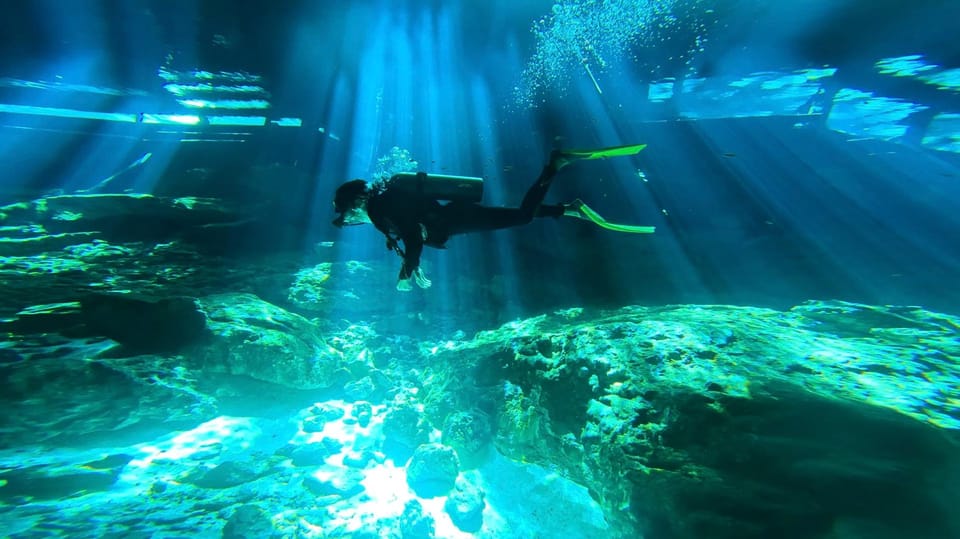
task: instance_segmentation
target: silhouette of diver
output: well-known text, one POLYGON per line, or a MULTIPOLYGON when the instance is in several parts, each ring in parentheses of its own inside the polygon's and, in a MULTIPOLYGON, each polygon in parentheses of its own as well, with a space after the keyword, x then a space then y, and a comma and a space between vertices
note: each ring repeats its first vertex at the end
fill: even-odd
POLYGON ((479 204, 482 193, 482 179, 476 178, 406 173, 398 174, 383 182, 370 183, 360 178, 346 182, 335 191, 334 208, 339 215, 332 223, 338 227, 371 223, 387 237, 387 248, 396 252, 403 260, 397 287, 400 291, 412 290, 411 280, 423 289, 432 286, 420 266, 420 257, 424 246, 442 249, 450 237, 459 234, 508 228, 527 224, 537 217, 573 217, 589 220, 602 227, 615 231, 635 233, 654 233, 654 228, 609 223, 578 199, 571 203, 554 205, 542 204, 545 196, 557 172, 567 165, 577 160, 633 155, 645 148, 645 144, 587 150, 559 150, 552 152, 550 160, 525 195, 519 207, 492 207, 479 204), (445 205, 439 200, 449 200, 445 205))

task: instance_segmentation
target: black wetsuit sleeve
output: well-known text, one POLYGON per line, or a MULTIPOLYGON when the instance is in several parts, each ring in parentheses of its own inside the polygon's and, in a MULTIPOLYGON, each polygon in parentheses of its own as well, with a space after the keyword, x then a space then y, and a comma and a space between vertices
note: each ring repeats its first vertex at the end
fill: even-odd
POLYGON ((398 238, 403 244, 403 263, 400 273, 400 279, 408 279, 418 267, 424 244, 423 232, 420 224, 429 206, 430 201, 416 197, 396 195, 388 192, 370 200, 368 204, 368 214, 376 228, 382 232, 387 238, 387 245, 392 248, 394 238, 398 238))

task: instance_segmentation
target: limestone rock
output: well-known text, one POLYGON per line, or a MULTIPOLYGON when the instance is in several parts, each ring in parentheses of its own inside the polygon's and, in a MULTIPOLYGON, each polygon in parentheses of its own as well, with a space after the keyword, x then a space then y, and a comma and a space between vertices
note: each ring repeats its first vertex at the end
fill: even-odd
POLYGON ((222 489, 236 486, 253 481, 269 473, 270 469, 269 464, 261 461, 249 461, 245 462, 233 461, 225 461, 210 469, 200 468, 191 472, 184 480, 202 488, 222 489))
POLYGON ((491 440, 491 428, 486 415, 476 411, 470 412, 457 412, 447 416, 442 431, 442 443, 455 449, 465 467, 471 467, 481 460, 491 440))
POLYGON ((444 495, 454 487, 459 471, 459 462, 455 449, 439 444, 423 444, 416 449, 407 466, 407 482, 417 495, 426 498, 444 495))
POLYGON ((383 450, 385 454, 399 464, 404 463, 419 445, 429 440, 429 434, 428 423, 423 419, 423 414, 410 404, 400 404, 386 413, 383 422, 383 450))
POLYGON ((400 526, 401 534, 403 539, 434 539, 434 522, 433 518, 423 512, 423 508, 419 501, 415 500, 410 500, 405 506, 400 518, 400 526))
POLYGON ((841 302, 810 302, 785 312, 750 307, 700 306, 627 307, 607 312, 580 313, 574 320, 559 313, 513 322, 451 347, 438 349, 428 367, 450 384, 444 389, 461 409, 483 404, 495 413, 496 447, 511 458, 557 467, 574 480, 588 486, 607 507, 627 508, 627 512, 608 511, 614 535, 635 525, 617 518, 627 513, 647 536, 700 537, 827 536, 836 522, 851 522, 867 512, 886 536, 937 536, 960 527, 946 510, 951 494, 925 488, 945 471, 960 468, 954 455, 960 429, 960 386, 947 382, 960 376, 960 368, 951 358, 960 357, 959 318, 911 307, 866 306, 841 302))
POLYGON ((373 409, 371 404, 366 402, 359 402, 354 405, 352 412, 353 417, 356 419, 360 427, 367 427, 369 424, 373 415, 373 409))
POLYGON ((200 351, 206 367, 215 372, 249 376, 256 379, 298 389, 312 389, 329 387, 350 375, 341 369, 343 357, 325 343, 317 327, 305 318, 289 312, 249 294, 226 294, 203 298, 199 301, 207 315, 207 326, 213 334, 213 343, 200 351))
POLYGON ((224 526, 221 536, 224 539, 267 539, 278 536, 278 532, 274 527, 268 514, 256 505, 246 504, 238 507, 231 515, 224 526))
POLYGON ((310 466, 318 466, 323 464, 326 458, 339 452, 342 447, 340 442, 328 438, 319 443, 314 443, 295 445, 288 445, 278 450, 276 454, 290 458, 292 464, 299 467, 310 466))
POLYGON ((347 399, 352 400, 366 400, 371 398, 377 390, 377 388, 370 376, 366 376, 357 380, 347 383, 344 388, 344 394, 347 399))
POLYGON ((462 531, 472 533, 479 531, 483 523, 483 512, 485 505, 483 490, 463 478, 459 477, 456 482, 454 491, 450 493, 444 505, 445 510, 450 516, 453 523, 462 531))

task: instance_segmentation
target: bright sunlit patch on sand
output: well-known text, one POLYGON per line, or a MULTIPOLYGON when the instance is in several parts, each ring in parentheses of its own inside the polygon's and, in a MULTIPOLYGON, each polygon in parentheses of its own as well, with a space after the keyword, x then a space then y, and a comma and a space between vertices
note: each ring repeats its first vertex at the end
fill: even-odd
POLYGON ((143 445, 139 447, 144 456, 129 463, 133 467, 146 467, 158 460, 171 460, 176 461, 190 458, 194 458, 213 451, 228 440, 231 446, 241 449, 245 449, 251 446, 253 442, 260 434, 260 429, 254 425, 249 418, 238 418, 226 416, 221 416, 204 423, 189 431, 181 432, 158 444, 150 445, 143 445))

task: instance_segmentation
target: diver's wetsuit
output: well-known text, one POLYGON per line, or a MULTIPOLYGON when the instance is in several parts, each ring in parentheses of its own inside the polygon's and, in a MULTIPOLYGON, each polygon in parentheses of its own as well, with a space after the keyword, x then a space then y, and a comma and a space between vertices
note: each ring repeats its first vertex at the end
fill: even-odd
POLYGON ((409 279, 418 266, 424 244, 435 248, 445 248, 445 244, 451 236, 464 233, 500 229, 528 224, 536 217, 561 217, 564 212, 564 206, 541 204, 558 169, 552 162, 546 165, 534 184, 528 189, 519 208, 491 207, 472 202, 454 201, 444 204, 426 196, 408 192, 391 191, 389 181, 385 188, 370 195, 366 209, 371 222, 388 237, 387 248, 397 249, 397 239, 403 242, 403 266, 400 273, 400 279, 409 279))

